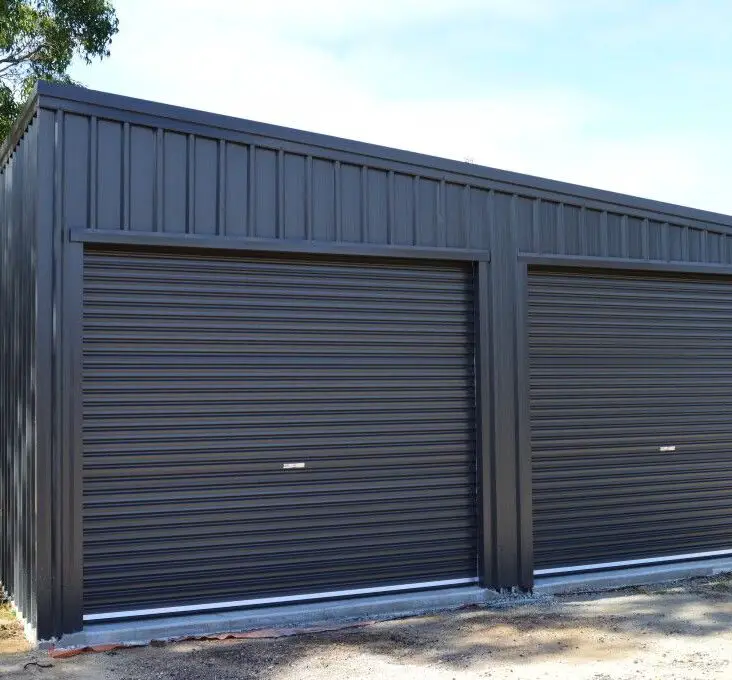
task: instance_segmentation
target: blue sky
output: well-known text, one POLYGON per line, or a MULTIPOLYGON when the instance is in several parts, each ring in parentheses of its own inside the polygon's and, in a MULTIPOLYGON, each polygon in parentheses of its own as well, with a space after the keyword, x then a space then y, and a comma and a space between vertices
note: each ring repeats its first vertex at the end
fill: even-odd
POLYGON ((429 153, 732 214, 732 3, 728 0, 289 0, 115 0, 121 26, 109 59, 89 66, 76 63, 71 75, 93 88, 429 153))

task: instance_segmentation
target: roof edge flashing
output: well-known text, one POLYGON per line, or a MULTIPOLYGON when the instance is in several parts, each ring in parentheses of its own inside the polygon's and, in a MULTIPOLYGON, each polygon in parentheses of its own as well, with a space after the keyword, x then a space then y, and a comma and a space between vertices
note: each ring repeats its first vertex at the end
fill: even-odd
POLYGON ((366 157, 411 165, 464 176, 467 181, 471 178, 508 185, 528 195, 537 191, 549 192, 557 195, 557 201, 564 197, 580 201, 595 201, 607 204, 609 209, 627 208, 732 228, 732 215, 724 214, 606 190, 446 158, 313 132, 305 131, 237 117, 95 90, 73 85, 44 82, 38 82, 37 89, 41 107, 60 108, 63 101, 79 103, 101 108, 135 113, 157 118, 179 121, 210 128, 246 133, 282 141, 320 147, 328 150, 356 154, 366 157))

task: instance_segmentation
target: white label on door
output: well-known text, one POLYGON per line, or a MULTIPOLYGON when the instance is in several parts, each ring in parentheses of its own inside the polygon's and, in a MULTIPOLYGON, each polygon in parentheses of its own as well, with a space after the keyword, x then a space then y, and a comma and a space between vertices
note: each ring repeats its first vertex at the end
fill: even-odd
POLYGON ((668 445, 664 446, 660 446, 659 449, 660 452, 673 452, 676 450, 676 446, 672 445, 668 445))
POLYGON ((300 469, 305 468, 305 463, 303 462, 300 462, 296 463, 284 463, 283 465, 283 469, 300 469))

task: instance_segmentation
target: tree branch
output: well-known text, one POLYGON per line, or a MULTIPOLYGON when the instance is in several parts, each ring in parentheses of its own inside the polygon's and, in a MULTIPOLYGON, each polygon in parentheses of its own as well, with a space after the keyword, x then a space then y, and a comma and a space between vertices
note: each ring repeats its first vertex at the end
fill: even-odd
POLYGON ((0 68, 0 74, 4 73, 23 62, 28 61, 33 61, 41 52, 44 46, 43 42, 36 42, 35 46, 32 41, 28 41, 28 43, 4 55, 0 59, 0 64, 5 64, 6 66, 0 68))

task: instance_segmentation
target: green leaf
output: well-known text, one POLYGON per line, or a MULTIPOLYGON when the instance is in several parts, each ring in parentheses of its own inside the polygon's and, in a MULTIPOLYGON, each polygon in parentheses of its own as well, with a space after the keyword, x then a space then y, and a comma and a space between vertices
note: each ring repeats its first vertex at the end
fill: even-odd
POLYGON ((0 136, 6 137, 25 100, 38 79, 70 83, 67 71, 76 55, 89 63, 95 58, 109 57, 112 38, 118 32, 118 19, 110 0, 0 0, 0 136))

